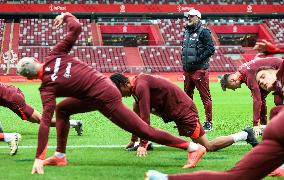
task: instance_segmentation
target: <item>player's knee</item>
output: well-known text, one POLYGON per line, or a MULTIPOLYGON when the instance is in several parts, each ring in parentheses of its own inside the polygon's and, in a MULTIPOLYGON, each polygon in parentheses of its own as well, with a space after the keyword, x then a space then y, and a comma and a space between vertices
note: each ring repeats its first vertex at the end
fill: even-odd
POLYGON ((57 118, 58 116, 61 117, 69 117, 70 115, 70 113, 69 112, 65 110, 64 106, 61 106, 60 104, 56 106, 56 111, 55 109, 57 118))

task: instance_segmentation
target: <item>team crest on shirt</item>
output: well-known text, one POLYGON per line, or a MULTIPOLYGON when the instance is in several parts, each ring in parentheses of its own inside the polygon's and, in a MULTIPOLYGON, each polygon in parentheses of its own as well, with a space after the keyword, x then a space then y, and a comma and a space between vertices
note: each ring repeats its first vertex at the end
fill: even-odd
POLYGON ((193 37, 197 37, 197 33, 195 33, 194 32, 193 37))

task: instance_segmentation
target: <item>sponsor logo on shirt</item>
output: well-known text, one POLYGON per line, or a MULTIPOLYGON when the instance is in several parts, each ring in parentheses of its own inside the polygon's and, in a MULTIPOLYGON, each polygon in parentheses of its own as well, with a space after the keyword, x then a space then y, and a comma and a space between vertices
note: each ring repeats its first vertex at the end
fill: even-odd
POLYGON ((65 72, 64 77, 66 78, 70 78, 71 76, 70 72, 71 70, 72 63, 67 63, 66 71, 65 72))
POLYGON ((61 61, 61 58, 56 58, 56 60, 54 68, 54 72, 51 76, 51 80, 54 81, 58 78, 57 73, 58 73, 61 61))

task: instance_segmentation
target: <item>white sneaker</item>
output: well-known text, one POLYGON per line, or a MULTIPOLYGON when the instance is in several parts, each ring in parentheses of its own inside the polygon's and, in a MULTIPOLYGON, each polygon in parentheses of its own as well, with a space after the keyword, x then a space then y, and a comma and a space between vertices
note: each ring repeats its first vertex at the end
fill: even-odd
POLYGON ((148 180, 168 180, 168 175, 166 174, 161 173, 155 170, 148 170, 145 174, 145 178, 143 179, 148 180))
POLYGON ((18 146, 19 143, 21 139, 21 135, 18 133, 16 133, 15 136, 16 137, 14 137, 8 142, 7 142, 10 148, 10 155, 12 156, 17 154, 18 146))

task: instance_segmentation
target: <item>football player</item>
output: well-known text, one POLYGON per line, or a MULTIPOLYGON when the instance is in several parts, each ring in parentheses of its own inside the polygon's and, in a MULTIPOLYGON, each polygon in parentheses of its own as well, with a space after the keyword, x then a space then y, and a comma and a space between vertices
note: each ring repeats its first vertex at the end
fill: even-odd
MULTIPOLYGON (((36 123, 40 124, 40 123, 42 116, 40 113, 28 104, 26 103, 24 95, 20 89, 12 85, 4 84, 5 83, 0 83, 0 93, 1 91, 0 98, 0 106, 8 108, 14 112, 16 114, 23 120, 30 121, 28 122, 36 123)), ((78 120, 71 120, 70 122, 70 126, 74 127, 77 132, 78 135, 82 135, 82 121, 78 120)), ((55 128, 56 121, 55 123, 55 119, 52 119, 52 121, 50 125, 55 128)))
POLYGON ((181 139, 166 132, 149 126, 132 111, 123 104, 120 92, 115 86, 110 79, 98 72, 87 64, 69 55, 71 49, 78 38, 82 28, 77 18, 68 12, 57 16, 54 21, 54 25, 58 27, 66 22, 68 31, 64 39, 57 43, 56 45, 45 59, 45 62, 42 64, 29 57, 22 58, 17 65, 17 72, 29 79, 42 79, 40 91, 43 107, 42 117, 40 123, 38 137, 38 144, 36 156, 32 170, 32 173, 44 174, 43 165, 67 165, 66 150, 67 140, 70 126, 69 119, 72 114, 88 112, 98 110, 106 117, 121 128, 129 132, 133 133, 142 138, 165 145, 185 150, 188 152, 189 160, 184 168, 194 167, 202 156, 205 154, 205 148, 194 143, 181 139), (55 154, 44 161, 47 147, 50 123, 55 110, 56 112, 57 146, 55 154), (56 97, 67 97, 57 105, 56 103, 56 97))
POLYGON ((284 162, 284 120, 284 113, 283 108, 268 124, 262 136, 263 140, 255 147, 249 152, 232 168, 228 170, 219 172, 215 171, 196 171, 191 173, 177 174, 164 174, 157 171, 152 170, 148 171, 145 175, 145 180, 197 180, 201 179, 212 180, 251 180, 253 179, 258 180, 262 179, 271 172, 278 167, 284 162))
MULTIPOLYGON (((283 59, 276 58, 272 57, 267 57, 265 58, 256 58, 250 61, 243 64, 239 67, 238 71, 232 74, 224 74, 220 80, 221 86, 223 90, 230 89, 234 90, 240 88, 243 83, 247 85, 251 92, 251 95, 253 99, 253 127, 255 135, 258 136, 265 127, 267 123, 267 118, 266 113, 267 115, 266 96, 270 93, 260 88, 255 78, 255 74, 258 68, 264 66, 270 66, 276 69, 278 69, 283 61, 283 59), (260 123, 260 128, 259 126, 260 123)), ((284 103, 279 100, 279 96, 274 95, 275 103, 277 105, 284 103)))
MULTIPOLYGON (((162 118, 165 123, 174 121, 178 130, 180 135, 183 136, 189 137, 196 143, 198 143, 205 147, 207 151, 213 151, 230 146, 234 143, 243 140, 255 147, 258 143, 251 128, 247 128, 242 131, 232 135, 219 137, 211 141, 208 140, 200 123, 198 113, 195 105, 191 98, 175 84, 168 80, 158 75, 140 74, 134 77, 129 78, 119 73, 117 73, 110 76, 110 78, 115 84, 120 91, 123 97, 133 96, 135 100, 133 108, 136 113, 148 124, 150 125, 150 113, 156 114, 162 118)), ((147 153, 147 149, 148 143, 147 139, 142 139, 137 150, 137 156, 145 156, 147 153)), ((129 143, 126 148, 131 147, 137 139, 137 136, 133 135, 129 143)))
POLYGON ((1 122, 0 123, 0 141, 3 141, 7 143, 10 148, 10 155, 12 156, 16 154, 18 149, 18 144, 21 139, 21 135, 18 133, 4 133, 3 128, 1 122))

